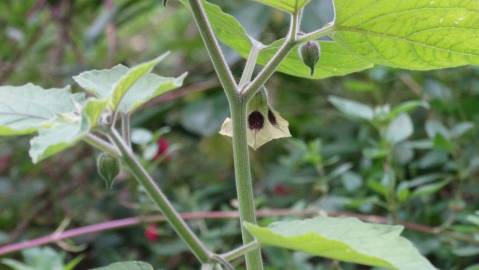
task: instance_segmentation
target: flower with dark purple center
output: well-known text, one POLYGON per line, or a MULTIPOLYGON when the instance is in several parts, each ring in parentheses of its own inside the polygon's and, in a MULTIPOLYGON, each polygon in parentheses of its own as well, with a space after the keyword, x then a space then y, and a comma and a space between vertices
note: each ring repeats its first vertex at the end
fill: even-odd
POLYGON ((260 130, 264 127, 264 123, 265 119, 263 115, 258 111, 254 111, 250 113, 248 117, 248 123, 249 129, 254 130, 260 130))

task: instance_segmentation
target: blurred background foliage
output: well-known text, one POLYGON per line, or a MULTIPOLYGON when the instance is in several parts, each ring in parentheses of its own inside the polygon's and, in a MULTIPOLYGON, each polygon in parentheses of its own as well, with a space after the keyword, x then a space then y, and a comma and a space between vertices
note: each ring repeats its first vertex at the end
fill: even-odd
MULTIPOLYGON (((377 67, 370 70, 345 77, 311 81, 278 74, 267 85, 275 107, 289 121, 294 138, 273 141, 252 154, 258 208, 314 209, 334 213, 350 212, 410 224, 404 234, 440 269, 479 269, 479 188, 478 181, 479 159, 479 68, 471 67, 425 72, 413 72, 377 67)), ((181 211, 219 211, 236 209, 230 141, 217 133, 228 112, 226 101, 188 11, 174 0, 165 8, 159 0, 0 0, 0 85, 19 85, 30 81, 45 87, 55 87, 73 83, 70 77, 86 69, 107 68, 119 63, 130 65, 152 58, 168 50, 174 53, 155 72, 164 75, 178 75, 187 70, 190 74, 184 87, 153 101, 139 111, 133 119, 135 144, 145 164, 181 211)), ((106 191, 96 172, 94 151, 87 147, 79 147, 34 166, 29 159, 27 138, 0 140, 0 245, 38 237, 53 232, 64 222, 70 228, 126 217, 154 212, 144 194, 124 173, 111 192, 106 191)), ((195 260, 167 224, 143 225, 76 238, 48 248, 31 250, 4 256, 0 269, 85 269, 127 259, 148 260, 161 269, 198 269, 195 260)), ((285 33, 288 18, 284 14, 245 0, 217 1, 222 7, 240 20, 252 35, 267 43, 279 38, 285 33)), ((305 254, 266 247, 264 253, 270 269, 368 269, 311 257, 305 254)), ((224 252, 240 243, 238 221, 229 219, 212 220, 202 219, 189 223, 211 247, 224 252)), ((329 0, 313 0, 304 18, 304 30, 313 30, 332 19, 332 8, 329 0)), ((244 61, 226 49, 227 57, 237 76, 241 70, 244 61)), ((259 220, 265 224, 280 218, 268 217, 259 220)))

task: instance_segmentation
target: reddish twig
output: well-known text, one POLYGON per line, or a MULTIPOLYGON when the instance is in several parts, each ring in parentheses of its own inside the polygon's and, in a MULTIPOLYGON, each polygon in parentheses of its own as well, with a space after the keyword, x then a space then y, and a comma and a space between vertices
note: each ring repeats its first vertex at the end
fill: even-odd
MULTIPOLYGON (((84 235, 97 233, 110 230, 123 228, 145 223, 161 222, 165 221, 164 217, 160 215, 154 215, 150 216, 144 216, 134 217, 110 221, 73 229, 41 237, 23 242, 8 244, 0 247, 0 256, 3 255, 38 246, 54 243, 66 239, 73 238, 84 235)), ((197 212, 183 213, 182 216, 185 220, 206 219, 231 219, 240 217, 238 211, 219 211, 217 212, 197 212)), ((297 216, 304 217, 317 215, 322 212, 312 209, 302 210, 280 209, 273 209, 269 210, 260 210, 256 213, 259 217, 280 216, 297 216)), ((388 223, 388 218, 380 216, 358 214, 346 212, 329 212, 328 216, 344 216, 355 217, 365 221, 376 223, 388 223)), ((433 234, 438 234, 437 228, 424 225, 406 222, 400 223, 408 229, 424 233, 433 234)), ((468 241, 466 237, 450 233, 450 236, 459 240, 468 241)))

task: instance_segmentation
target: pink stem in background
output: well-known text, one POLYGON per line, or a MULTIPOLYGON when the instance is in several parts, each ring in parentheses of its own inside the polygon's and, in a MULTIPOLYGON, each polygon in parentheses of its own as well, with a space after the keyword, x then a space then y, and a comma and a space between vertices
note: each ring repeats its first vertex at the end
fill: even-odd
MULTIPOLYGON (((57 242, 66 239, 73 238, 84 235, 97 233, 110 230, 123 228, 145 223, 161 222, 166 220, 160 215, 154 215, 152 216, 143 216, 114 220, 64 231, 59 232, 23 242, 8 244, 0 247, 0 256, 11 253, 30 248, 57 242)), ((387 218, 379 216, 365 215, 343 212, 327 212, 312 209, 306 210, 275 209, 269 210, 260 210, 256 213, 259 217, 274 216, 313 216, 323 212, 330 216, 346 216, 355 217, 365 221, 380 223, 387 223, 387 218)), ((181 215, 185 220, 206 219, 231 219, 239 217, 239 211, 218 211, 216 212, 194 212, 184 213, 181 215)), ((437 229, 423 225, 403 222, 402 225, 409 229, 425 233, 435 234, 437 229)))

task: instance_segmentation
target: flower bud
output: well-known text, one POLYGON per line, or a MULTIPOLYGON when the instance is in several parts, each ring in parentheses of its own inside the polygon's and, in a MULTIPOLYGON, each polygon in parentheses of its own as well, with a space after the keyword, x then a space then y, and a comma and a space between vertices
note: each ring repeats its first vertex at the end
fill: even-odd
POLYGON ((311 72, 311 76, 315 75, 314 74, 315 67, 319 60, 320 56, 320 46, 318 42, 316 41, 308 41, 300 47, 300 54, 304 64, 310 68, 311 72))
POLYGON ((100 176, 104 181, 106 185, 107 190, 111 190, 111 188, 115 179, 118 175, 120 171, 120 161, 110 155, 103 153, 97 157, 97 169, 98 173, 100 176))

